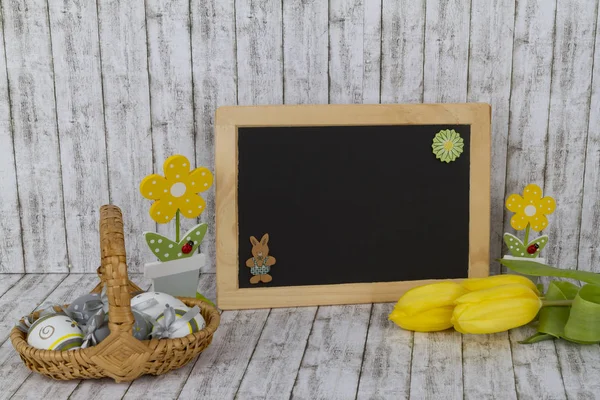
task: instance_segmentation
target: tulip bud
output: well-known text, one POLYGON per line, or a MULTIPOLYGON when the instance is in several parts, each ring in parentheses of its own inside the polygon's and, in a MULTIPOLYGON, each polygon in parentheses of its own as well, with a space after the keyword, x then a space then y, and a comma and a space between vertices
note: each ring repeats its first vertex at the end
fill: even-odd
POLYGON ((521 284, 527 286, 537 294, 540 294, 534 282, 524 276, 512 274, 503 274, 481 278, 470 278, 462 281, 462 285, 469 291, 475 291, 500 286, 511 284, 521 284))
POLYGON ((406 292, 399 300, 389 317, 389 319, 404 329, 414 331, 427 332, 444 330, 452 327, 451 318, 455 300, 467 292, 461 285, 451 281, 425 285, 414 288, 406 292))
POLYGON ((520 284, 509 284, 471 292, 459 297, 455 302, 456 306, 453 313, 451 321, 455 329, 461 333, 482 334, 502 332, 527 324, 535 318, 542 305, 542 301, 530 287, 520 284))

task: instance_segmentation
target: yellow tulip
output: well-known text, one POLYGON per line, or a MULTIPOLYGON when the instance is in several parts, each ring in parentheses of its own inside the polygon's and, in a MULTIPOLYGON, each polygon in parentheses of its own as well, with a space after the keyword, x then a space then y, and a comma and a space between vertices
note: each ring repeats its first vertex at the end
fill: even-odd
POLYGON ((465 279, 461 284, 469 291, 474 291, 496 287, 511 284, 521 284, 528 287, 537 294, 540 294, 535 284, 529 279, 521 275, 509 274, 503 274, 481 278, 473 278, 465 279))
POLYGON ((388 318, 404 329, 414 331, 427 332, 444 330, 452 327, 451 318, 455 300, 468 291, 460 285, 454 282, 449 281, 425 285, 414 288, 408 291, 400 298, 391 314, 388 318))
POLYGON ((453 313, 451 321, 455 329, 461 333, 482 334, 501 332, 527 324, 533 320, 542 306, 542 301, 530 287, 520 284, 510 284, 471 292, 459 297, 455 302, 456 306, 453 313))

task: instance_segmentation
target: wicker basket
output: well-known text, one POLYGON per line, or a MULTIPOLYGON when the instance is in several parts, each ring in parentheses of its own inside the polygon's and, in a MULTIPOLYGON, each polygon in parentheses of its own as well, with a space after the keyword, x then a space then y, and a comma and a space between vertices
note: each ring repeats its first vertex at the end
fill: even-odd
MULTIPOLYGON (((101 282, 92 292, 98 293, 105 283, 107 287, 107 295, 109 303, 109 327, 111 334, 97 345, 89 348, 66 351, 41 350, 29 346, 26 339, 26 334, 14 327, 10 336, 12 344, 26 365, 31 370, 59 380, 90 379, 109 377, 118 382, 131 381, 145 374, 159 375, 183 366, 200 354, 211 342, 220 321, 219 312, 213 307, 195 298, 179 298, 188 306, 199 306, 202 315, 206 321, 206 328, 182 338, 172 339, 155 339, 140 341, 133 337, 132 332, 134 321, 130 306, 131 293, 141 290, 128 280, 121 209, 111 205, 100 207, 100 230, 102 263, 98 271, 101 282)), ((38 318, 37 311, 32 318, 38 318)))

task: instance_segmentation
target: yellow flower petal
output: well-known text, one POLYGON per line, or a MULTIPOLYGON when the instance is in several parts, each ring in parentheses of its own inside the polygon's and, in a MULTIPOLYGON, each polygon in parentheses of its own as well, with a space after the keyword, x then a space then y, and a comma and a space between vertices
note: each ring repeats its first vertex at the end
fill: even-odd
POLYGON ((519 212, 523 210, 523 199, 520 195, 516 194, 511 194, 506 201, 506 205, 507 209, 513 212, 519 212))
POLYGON ((503 320, 515 319, 517 323, 525 324, 534 318, 541 307, 541 300, 537 298, 516 297, 499 300, 492 300, 479 303, 458 305, 455 309, 455 313, 464 329, 465 322, 483 321, 485 320, 490 321, 501 320, 507 323, 503 320), (528 320, 523 323, 521 318, 528 320))
POLYGON ((518 298, 510 298, 499 301, 485 301, 481 303, 473 304, 460 304, 455 309, 451 320, 458 331, 463 333, 480 334, 485 334, 501 332, 521 326, 525 325, 533 320, 541 307, 541 300, 530 298, 518 298))
POLYGON ((177 207, 174 202, 172 198, 168 196, 154 202, 150 208, 149 213, 153 220, 159 223, 167 223, 172 220, 176 213, 177 207))
POLYGON ((203 212, 206 208, 206 204, 203 198, 196 194, 190 192, 190 194, 183 197, 179 202, 179 208, 181 212, 181 215, 187 218, 195 218, 203 212))
POLYGON ((531 201, 535 202, 540 199, 542 198, 542 191, 540 187, 534 184, 530 184, 525 187, 523 194, 524 199, 526 204, 530 204, 531 201))
POLYGON ((548 226, 548 220, 544 215, 540 213, 535 216, 535 217, 531 218, 531 227, 533 230, 538 232, 543 230, 544 229, 548 226))
POLYGON ((188 178, 190 169, 190 162, 185 156, 181 155, 173 155, 165 160, 163 167, 165 176, 169 183, 171 184, 182 181, 188 178))
POLYGON ((213 182, 213 175, 206 167, 201 167, 196 169, 191 173, 186 181, 188 187, 193 193, 197 193, 202 192, 208 190, 212 186, 213 182))
POLYGON ((153 174, 146 177, 141 181, 140 186, 140 191, 143 197, 150 199, 155 200, 159 199, 164 196, 164 190, 168 188, 168 184, 165 178, 157 174, 153 174))
POLYGON ((521 284, 528 287, 537 294, 540 294, 535 284, 529 279, 521 275, 509 274, 503 274, 481 278, 468 278, 461 283, 463 287, 470 291, 476 291, 504 285, 515 284, 521 284))
POLYGON ((554 199, 554 198, 548 196, 539 200, 536 205, 538 210, 542 213, 546 215, 551 214, 555 211, 556 207, 556 203, 554 199))
POLYGON ((510 221, 511 226, 516 230, 522 230, 526 228, 527 224, 529 221, 528 217, 523 213, 517 213, 512 216, 512 217, 510 221))
POLYGON ((526 324, 535 318, 541 307, 542 303, 536 293, 527 286, 519 284, 512 284, 471 292, 457 299, 455 308, 451 319, 456 329, 463 333, 473 333, 477 334, 501 332, 526 324))
POLYGON ((453 307, 450 306, 446 307, 438 308, 426 311, 415 316, 409 316, 400 311, 393 311, 390 315, 389 319, 405 330, 408 330, 422 332, 429 332, 445 330, 452 327, 451 319, 453 310, 453 307))
POLYGON ((537 299, 540 299, 535 292, 528 286, 521 284, 509 284, 470 292, 456 299, 454 304, 474 303, 478 303, 491 300, 500 300, 509 298, 522 297, 537 299))
POLYGON ((462 334, 466 334, 469 332, 463 331, 465 330, 461 328, 460 321, 455 317, 455 313, 454 312, 451 318, 451 322, 453 325, 455 330, 462 334))
POLYGON ((417 287, 409 290, 399 299, 394 309, 400 310, 407 315, 412 315, 426 311, 435 308, 452 306, 457 298, 466 293, 466 289, 456 282, 449 281, 430 284, 417 287))

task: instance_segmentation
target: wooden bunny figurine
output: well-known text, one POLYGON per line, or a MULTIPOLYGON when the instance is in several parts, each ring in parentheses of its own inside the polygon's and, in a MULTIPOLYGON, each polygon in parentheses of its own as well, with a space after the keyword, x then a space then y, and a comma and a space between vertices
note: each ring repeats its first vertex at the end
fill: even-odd
POLYGON ((259 242, 254 236, 249 237, 252 245, 252 255, 254 256, 246 261, 246 266, 250 268, 251 275, 253 275, 250 280, 250 284, 255 284, 261 281, 265 283, 272 281, 271 275, 269 275, 270 267, 276 263, 276 259, 269 255, 269 249, 268 245, 269 237, 268 233, 264 235, 259 242))

